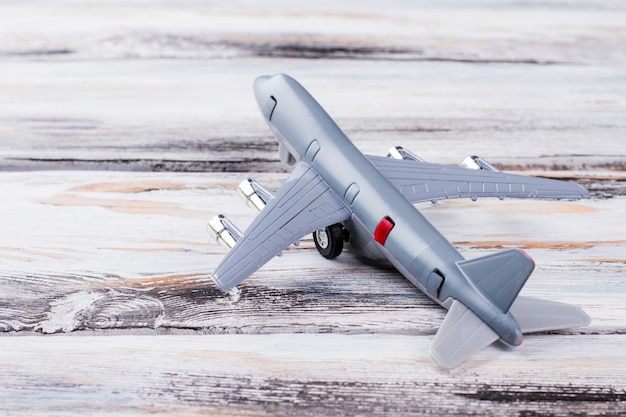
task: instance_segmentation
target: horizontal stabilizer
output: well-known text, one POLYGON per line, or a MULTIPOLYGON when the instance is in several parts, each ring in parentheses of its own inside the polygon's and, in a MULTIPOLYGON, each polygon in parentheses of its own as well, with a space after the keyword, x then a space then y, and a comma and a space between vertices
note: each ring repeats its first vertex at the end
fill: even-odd
POLYGON ((533 260, 523 251, 516 249, 511 249, 478 258, 457 262, 458 267, 481 293, 503 312, 507 312, 521 289, 532 272, 535 265, 533 260))
POLYGON ((441 366, 447 368, 454 367, 470 356, 499 339, 499 336, 477 316, 460 302, 455 300, 445 318, 443 323, 436 336, 431 348, 431 353, 436 362, 441 366))
POLYGON ((546 300, 520 296, 515 301, 509 310, 513 315, 524 333, 558 330, 575 327, 587 326, 591 321, 590 317, 583 311, 574 305, 546 300))

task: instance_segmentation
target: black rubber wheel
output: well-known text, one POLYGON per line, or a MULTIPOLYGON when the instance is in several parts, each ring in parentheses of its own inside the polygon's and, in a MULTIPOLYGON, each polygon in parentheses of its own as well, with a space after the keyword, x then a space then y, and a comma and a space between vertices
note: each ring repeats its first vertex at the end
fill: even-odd
POLYGON ((344 239, 343 226, 340 224, 335 224, 313 232, 313 238, 317 249, 322 256, 328 259, 336 258, 342 252, 344 239))

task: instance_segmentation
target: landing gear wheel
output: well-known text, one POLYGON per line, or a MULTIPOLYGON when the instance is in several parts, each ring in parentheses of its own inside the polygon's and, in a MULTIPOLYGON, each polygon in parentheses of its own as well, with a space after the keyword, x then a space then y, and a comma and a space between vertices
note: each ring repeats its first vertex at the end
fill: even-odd
POLYGON ((313 238, 317 249, 322 256, 328 259, 336 258, 342 252, 343 248, 344 236, 342 224, 335 224, 313 232, 313 238))

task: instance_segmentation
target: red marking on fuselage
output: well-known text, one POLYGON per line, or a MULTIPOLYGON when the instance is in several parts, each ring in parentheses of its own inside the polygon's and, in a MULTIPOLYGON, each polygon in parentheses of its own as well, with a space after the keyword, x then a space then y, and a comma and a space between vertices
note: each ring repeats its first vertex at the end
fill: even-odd
POLYGON ((374 235, 374 240, 380 244, 384 245, 389 234, 395 225, 395 224, 389 217, 385 217, 380 221, 375 230, 374 235))

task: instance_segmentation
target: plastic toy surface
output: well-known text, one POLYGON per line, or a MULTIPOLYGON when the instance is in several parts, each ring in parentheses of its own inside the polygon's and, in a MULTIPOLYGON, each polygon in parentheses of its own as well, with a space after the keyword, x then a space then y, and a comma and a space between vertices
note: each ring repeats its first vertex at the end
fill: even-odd
POLYGON ((508 174, 499 171, 478 157, 469 157, 462 168, 428 163, 403 148, 393 148, 386 157, 365 156, 356 148, 314 98, 295 80, 284 74, 258 77, 254 83, 255 96, 262 114, 280 142, 280 160, 296 167, 275 196, 253 180, 244 181, 239 189, 250 203, 261 211, 244 234, 222 215, 211 220, 210 227, 221 242, 231 249, 211 277, 220 290, 227 291, 240 283, 288 246, 312 232, 319 252, 328 259, 338 256, 347 241, 352 251, 369 258, 388 261, 414 285, 449 311, 431 346, 432 357, 443 367, 455 366, 477 351, 499 339, 510 345, 520 345, 523 333, 569 328, 588 324, 591 320, 583 311, 573 305, 517 296, 536 265, 524 251, 512 249, 470 260, 465 259, 427 220, 412 203, 452 198, 468 197, 474 200, 480 197, 574 199, 588 197, 588 191, 574 183, 508 174))

